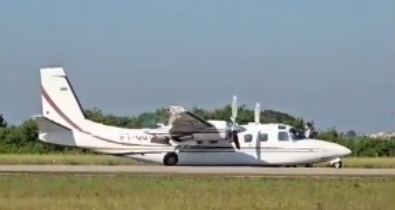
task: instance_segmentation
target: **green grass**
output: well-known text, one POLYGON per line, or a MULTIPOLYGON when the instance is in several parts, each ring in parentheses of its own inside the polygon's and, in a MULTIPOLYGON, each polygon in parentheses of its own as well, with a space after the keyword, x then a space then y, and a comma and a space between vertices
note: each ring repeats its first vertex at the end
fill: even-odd
MULTIPOLYGON (((51 164, 82 165, 137 165, 148 164, 146 163, 137 161, 132 159, 116 157, 112 156, 100 155, 0 155, 0 165, 11 164, 51 164)), ((344 167, 363 168, 395 168, 395 157, 393 158, 344 158, 344 167)), ((317 166, 327 166, 327 164, 320 164, 317 166)))
POLYGON ((66 155, 58 154, 52 154, 48 155, 0 155, 0 164, 27 164, 50 165, 137 165, 146 164, 132 159, 112 156, 102 155, 74 155, 64 154, 66 155))
POLYGON ((121 209, 146 210, 253 210, 263 209, 270 210, 368 210, 393 210, 395 186, 395 178, 256 178, 242 178, 195 176, 147 176, 125 175, 80 176, 68 175, 1 175, 0 180, 0 209, 5 210, 27 209, 32 210, 98 210, 121 209))
MULTIPOLYGON (((343 159, 344 167, 351 168, 395 168, 395 157, 381 158, 373 158, 355 157, 348 157, 350 158, 345 158, 343 159)), ((321 163, 323 164, 319 164, 316 166, 328 166, 328 164, 326 163, 321 163)))

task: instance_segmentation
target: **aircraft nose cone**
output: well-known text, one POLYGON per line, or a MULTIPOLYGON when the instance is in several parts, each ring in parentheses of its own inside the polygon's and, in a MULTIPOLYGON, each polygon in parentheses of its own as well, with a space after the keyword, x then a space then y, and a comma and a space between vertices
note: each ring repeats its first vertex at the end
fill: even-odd
POLYGON ((316 140, 317 144, 318 142, 321 148, 322 147, 330 151, 331 151, 332 155, 339 156, 341 156, 340 157, 349 155, 353 152, 350 149, 342 145, 336 143, 324 141, 322 140, 316 140))
POLYGON ((337 149, 340 156, 346 156, 351 154, 352 152, 350 149, 344 146, 340 145, 339 144, 337 149))

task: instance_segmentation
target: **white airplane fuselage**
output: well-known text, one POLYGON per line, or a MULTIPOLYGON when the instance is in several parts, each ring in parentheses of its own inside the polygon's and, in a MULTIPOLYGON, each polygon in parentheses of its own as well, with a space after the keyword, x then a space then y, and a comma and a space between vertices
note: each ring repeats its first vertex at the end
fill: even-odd
MULTIPOLYGON (((319 143, 314 140, 302 140, 306 142, 300 143, 301 148, 295 148, 296 145, 292 145, 279 147, 261 145, 261 148, 257 147, 242 147, 238 150, 234 148, 201 148, 188 146, 184 148, 175 150, 179 159, 177 165, 190 166, 243 166, 273 166, 296 165, 305 165, 328 161, 347 155, 350 152, 334 145, 327 145, 328 147, 324 149, 317 147, 319 143)), ((166 154, 165 152, 161 153, 152 153, 128 155, 128 157, 135 159, 153 162, 161 164, 163 163, 163 159, 166 154)))
MULTIPOLYGON (((279 124, 253 124, 245 125, 246 130, 237 134, 240 144, 240 149, 236 148, 234 143, 222 138, 205 140, 205 136, 213 134, 197 134, 194 139, 183 142, 158 143, 152 140, 156 136, 165 135, 168 128, 148 129, 128 129, 105 125, 91 121, 85 117, 77 97, 62 68, 49 68, 40 70, 41 82, 42 115, 35 118, 39 129, 39 140, 49 143, 83 148, 106 154, 119 156, 159 163, 164 163, 165 156, 171 153, 179 156, 176 165, 290 165, 309 164, 326 161, 348 155, 352 152, 345 147, 334 143, 312 139, 303 139, 295 138, 290 132, 290 126, 279 124)), ((210 121, 217 127, 227 126, 224 121, 210 121)))
POLYGON ((44 117, 40 116, 36 120, 40 128, 39 140, 49 143, 89 149, 101 153, 129 158, 162 164, 165 155, 171 152, 175 152, 178 156, 178 161, 177 165, 201 165, 224 166, 237 165, 242 166, 265 165, 263 166, 280 165, 299 165, 310 164, 327 161, 350 154, 350 150, 340 145, 334 143, 313 139, 297 140, 287 139, 289 141, 279 142, 277 138, 277 124, 263 124, 259 126, 248 126, 246 131, 238 134, 240 141, 240 149, 236 149, 233 143, 223 139, 216 140, 198 141, 192 140, 186 143, 170 145, 156 144, 149 142, 153 135, 145 133, 144 130, 134 129, 125 129, 93 123, 90 127, 92 131, 83 131, 75 129, 71 129, 54 124, 44 117), (269 138, 264 142, 260 141, 258 129, 267 132, 269 138))

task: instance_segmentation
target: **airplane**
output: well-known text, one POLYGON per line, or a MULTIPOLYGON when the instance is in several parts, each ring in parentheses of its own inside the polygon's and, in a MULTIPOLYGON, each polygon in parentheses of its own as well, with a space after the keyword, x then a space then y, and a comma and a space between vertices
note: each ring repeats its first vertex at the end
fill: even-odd
POLYGON ((272 123, 264 124, 259 123, 259 113, 255 114, 255 122, 240 126, 236 122, 237 110, 235 97, 232 106, 232 116, 229 122, 216 120, 204 120, 180 106, 170 106, 170 125, 160 125, 156 128, 131 129, 105 125, 87 119, 76 94, 63 68, 59 67, 40 68, 41 96, 42 114, 34 117, 39 129, 39 140, 47 143, 88 149, 109 155, 120 156, 162 164, 168 166, 181 166, 185 165, 194 166, 288 166, 309 165, 330 160, 334 168, 339 168, 343 166, 341 158, 352 153, 349 149, 341 145, 316 139, 306 139, 300 131, 289 125, 272 123))

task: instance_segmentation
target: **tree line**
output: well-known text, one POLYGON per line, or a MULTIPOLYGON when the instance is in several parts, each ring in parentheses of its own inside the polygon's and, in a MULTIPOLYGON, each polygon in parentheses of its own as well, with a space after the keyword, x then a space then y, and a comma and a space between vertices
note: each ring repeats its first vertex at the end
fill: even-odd
MULTIPOLYGON (((27 119, 19 125, 9 125, 0 113, 0 154, 37 154, 60 153, 91 153, 91 151, 70 147, 48 144, 38 140, 38 130, 35 121, 31 119, 27 119)), ((326 130, 318 130, 318 138, 329 141, 335 142, 346 146, 353 151, 353 156, 376 157, 382 157, 395 156, 395 139, 384 139, 372 138, 365 136, 356 136, 354 131, 350 131, 345 133, 337 131, 334 127, 326 130)), ((135 128, 150 127, 159 123, 166 123, 168 119, 168 113, 166 108, 158 109, 152 112, 148 112, 142 113, 136 116, 117 116, 103 113, 99 108, 84 110, 88 119, 104 124, 128 128, 135 128)), ((302 130, 306 121, 299 117, 295 117, 289 114, 272 110, 265 110, 260 114, 261 123, 283 123, 292 125, 302 130)), ((231 107, 228 105, 211 111, 195 107, 190 110, 202 118, 209 119, 228 120, 231 115, 231 107)), ((238 111, 237 123, 242 124, 254 121, 254 110, 248 108, 243 104, 238 111)))

